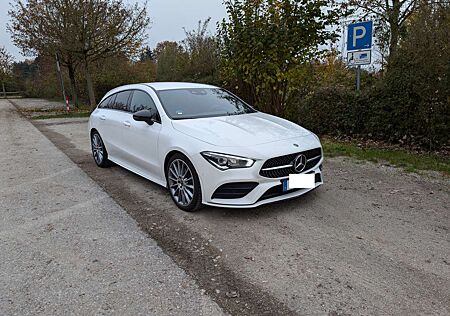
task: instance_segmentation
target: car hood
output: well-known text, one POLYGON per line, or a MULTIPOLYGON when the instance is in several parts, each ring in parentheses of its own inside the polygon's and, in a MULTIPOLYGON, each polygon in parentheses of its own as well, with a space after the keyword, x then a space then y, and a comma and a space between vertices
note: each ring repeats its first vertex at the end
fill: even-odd
POLYGON ((258 112, 255 113, 231 116, 178 120, 173 120, 172 124, 175 130, 210 144, 218 146, 230 146, 237 147, 257 145, 310 135, 309 131, 291 122, 268 114, 258 112))

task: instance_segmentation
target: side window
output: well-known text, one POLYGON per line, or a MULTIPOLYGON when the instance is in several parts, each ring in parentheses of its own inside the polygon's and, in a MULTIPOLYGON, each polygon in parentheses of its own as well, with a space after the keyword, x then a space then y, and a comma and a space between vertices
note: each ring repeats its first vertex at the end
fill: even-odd
POLYGON ((141 110, 147 109, 154 109, 157 113, 157 109, 155 104, 152 99, 148 94, 144 92, 139 90, 135 90, 133 94, 132 100, 130 106, 130 113, 134 113, 141 110))
POLYGON ((109 101, 110 103, 111 96, 110 96, 104 100, 98 105, 98 108, 107 108, 108 106, 109 101))
POLYGON ((115 94, 111 96, 108 103, 105 107, 105 108, 112 109, 114 108, 114 104, 117 94, 115 94))
POLYGON ((118 110, 124 111, 128 111, 128 100, 131 93, 131 91, 124 91, 118 93, 114 103, 112 107, 113 109, 118 110))

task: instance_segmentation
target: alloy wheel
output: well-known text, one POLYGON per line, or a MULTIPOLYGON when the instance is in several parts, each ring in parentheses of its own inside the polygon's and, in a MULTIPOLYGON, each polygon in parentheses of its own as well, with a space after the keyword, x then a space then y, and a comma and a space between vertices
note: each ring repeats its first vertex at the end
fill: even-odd
POLYGON ((194 197, 195 192, 194 179, 192 172, 189 167, 187 163, 180 159, 176 159, 171 162, 169 167, 168 182, 170 191, 172 196, 177 203, 183 206, 187 206, 190 205, 194 197))
POLYGON ((104 157, 104 150, 102 141, 100 137, 96 132, 92 137, 92 152, 95 160, 98 165, 101 165, 103 161, 104 157))

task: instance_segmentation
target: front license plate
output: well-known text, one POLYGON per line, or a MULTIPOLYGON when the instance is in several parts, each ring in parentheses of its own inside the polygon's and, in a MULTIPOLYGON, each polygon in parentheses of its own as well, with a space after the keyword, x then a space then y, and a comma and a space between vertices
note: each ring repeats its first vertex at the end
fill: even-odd
POLYGON ((291 189, 294 189, 298 188, 303 189, 309 188, 311 189, 315 187, 315 175, 316 174, 313 173, 309 174, 291 174, 289 175, 289 179, 284 179, 282 180, 283 188, 283 192, 285 192, 291 189))
POLYGON ((288 191, 289 185, 289 179, 283 179, 282 182, 283 188, 283 192, 284 192, 288 191))

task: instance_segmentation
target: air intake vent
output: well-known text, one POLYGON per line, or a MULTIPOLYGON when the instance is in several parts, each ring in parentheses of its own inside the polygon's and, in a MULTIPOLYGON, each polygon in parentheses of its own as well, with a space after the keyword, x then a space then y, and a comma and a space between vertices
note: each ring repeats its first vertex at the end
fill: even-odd
POLYGON ((235 183, 229 183, 221 185, 214 193, 212 196, 212 199, 235 199, 244 197, 259 185, 257 182, 237 182, 235 183))

